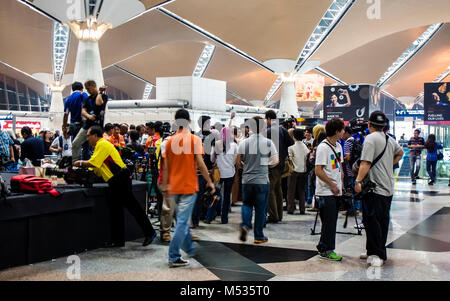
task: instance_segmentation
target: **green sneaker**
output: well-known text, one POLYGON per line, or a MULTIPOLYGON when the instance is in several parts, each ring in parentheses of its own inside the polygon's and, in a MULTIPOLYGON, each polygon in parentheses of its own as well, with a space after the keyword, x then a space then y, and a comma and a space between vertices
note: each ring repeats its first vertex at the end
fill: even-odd
POLYGON ((327 255, 326 253, 321 253, 319 254, 321 259, 324 259, 332 261, 342 261, 342 259, 343 257, 338 255, 334 252, 331 252, 331 253, 327 255))

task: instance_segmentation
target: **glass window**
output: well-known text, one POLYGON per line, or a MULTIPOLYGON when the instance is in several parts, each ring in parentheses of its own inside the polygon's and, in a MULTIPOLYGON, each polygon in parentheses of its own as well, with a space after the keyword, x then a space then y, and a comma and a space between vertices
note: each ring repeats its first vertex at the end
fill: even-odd
POLYGON ((21 82, 17 81, 18 93, 19 97, 20 109, 22 111, 29 111, 29 105, 27 96, 26 91, 26 85, 21 82))
POLYGON ((7 76, 6 75, 7 92, 8 96, 9 106, 8 110, 14 110, 18 111, 19 109, 19 103, 18 103, 16 87, 15 80, 7 76))
POLYGON ((7 110, 8 108, 5 91, 4 81, 4 77, 3 74, 0 74, 0 110, 7 110))

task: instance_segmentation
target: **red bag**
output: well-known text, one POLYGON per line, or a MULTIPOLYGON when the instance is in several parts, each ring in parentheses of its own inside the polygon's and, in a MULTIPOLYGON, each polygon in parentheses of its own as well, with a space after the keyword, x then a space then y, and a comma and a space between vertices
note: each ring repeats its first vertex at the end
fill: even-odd
POLYGON ((42 178, 30 175, 19 175, 11 178, 10 184, 12 192, 26 192, 37 193, 41 194, 48 193, 55 197, 60 195, 60 193, 54 189, 51 181, 47 179, 42 178))

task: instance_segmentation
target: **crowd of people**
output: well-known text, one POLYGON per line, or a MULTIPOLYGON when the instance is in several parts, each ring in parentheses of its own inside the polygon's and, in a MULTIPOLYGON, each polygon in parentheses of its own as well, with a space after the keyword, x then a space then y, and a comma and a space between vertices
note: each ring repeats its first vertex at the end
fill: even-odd
MULTIPOLYGON (((77 81, 72 86, 73 92, 66 101, 61 135, 54 137, 46 130, 38 137, 33 136, 30 128, 24 127, 21 131, 23 143, 16 140, 13 132, 0 134, 0 154, 11 160, 29 160, 35 167, 46 154, 56 154, 60 157, 72 157, 73 167, 92 168, 109 186, 108 195, 113 209, 112 240, 107 247, 119 247, 124 245, 124 231, 123 208, 127 208, 141 227, 145 237, 143 245, 148 246, 158 235, 132 191, 131 174, 122 157, 123 150, 127 148, 139 154, 152 153, 156 161, 148 165, 159 205, 160 240, 169 244, 169 266, 173 267, 189 265, 188 261, 182 258, 181 248, 189 255, 195 254, 195 247, 192 241, 199 238, 189 230, 199 227, 200 223, 210 224, 216 220, 227 225, 229 213, 238 202, 242 202, 241 213, 242 221, 239 227, 239 239, 246 242, 249 231, 253 230, 255 245, 269 242, 263 231, 268 223, 276 224, 283 220, 284 211, 292 215, 298 210, 300 215, 306 214, 306 210, 319 212, 322 224, 321 236, 317 248, 321 258, 339 262, 343 258, 334 251, 338 215, 344 195, 352 201, 344 213, 348 215, 363 215, 363 223, 356 227, 364 227, 367 235, 366 253, 360 256, 374 266, 381 266, 387 258, 385 247, 389 223, 389 214, 393 193, 394 169, 403 156, 403 150, 388 132, 388 120, 381 111, 372 112, 365 131, 356 130, 337 118, 304 130, 298 128, 295 118, 279 123, 275 111, 267 110, 264 118, 256 116, 239 126, 232 125, 236 114, 231 114, 228 125, 217 123, 212 125, 210 116, 202 115, 197 122, 200 129, 196 134, 191 129, 191 120, 188 110, 180 109, 175 113, 173 124, 158 121, 137 125, 104 123, 105 109, 108 98, 105 87, 97 88, 95 81, 86 81, 84 87, 88 93, 83 92, 83 85, 77 81), (358 198, 366 189, 368 179, 376 187, 358 198)), ((428 150, 427 163, 431 186, 436 180, 437 149, 443 148, 434 135, 429 135, 426 143, 417 131, 409 143, 412 181, 414 185, 418 174, 422 149, 428 150)))

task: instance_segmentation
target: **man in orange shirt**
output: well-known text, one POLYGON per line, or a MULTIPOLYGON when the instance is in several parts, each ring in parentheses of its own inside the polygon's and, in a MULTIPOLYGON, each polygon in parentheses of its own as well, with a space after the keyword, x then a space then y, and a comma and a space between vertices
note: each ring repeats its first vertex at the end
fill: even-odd
POLYGON ((161 121, 157 121, 154 123, 152 123, 151 128, 148 126, 146 126, 147 130, 147 133, 149 133, 149 138, 147 140, 145 146, 145 152, 148 152, 149 147, 155 147, 156 141, 157 141, 161 138, 161 134, 162 126, 163 125, 161 121), (150 133, 151 134, 153 135, 150 136, 150 133))
POLYGON ((163 183, 161 189, 166 199, 169 195, 177 205, 177 221, 173 237, 170 243, 169 250, 169 267, 187 266, 190 263, 182 258, 180 250, 181 248, 191 256, 194 252, 194 248, 189 228, 189 223, 194 205, 196 200, 196 194, 198 190, 198 185, 197 168, 199 169, 204 178, 207 182, 206 187, 211 189, 211 193, 215 192, 214 186, 202 157, 204 153, 201 138, 191 134, 189 128, 190 118, 189 113, 186 109, 181 109, 176 112, 175 117, 176 123, 179 128, 178 132, 168 140, 163 155, 164 160, 163 183))
POLYGON ((120 125, 116 123, 116 124, 113 125, 113 133, 110 138, 109 141, 110 142, 116 147, 125 147, 125 141, 122 135, 120 135, 120 125))

